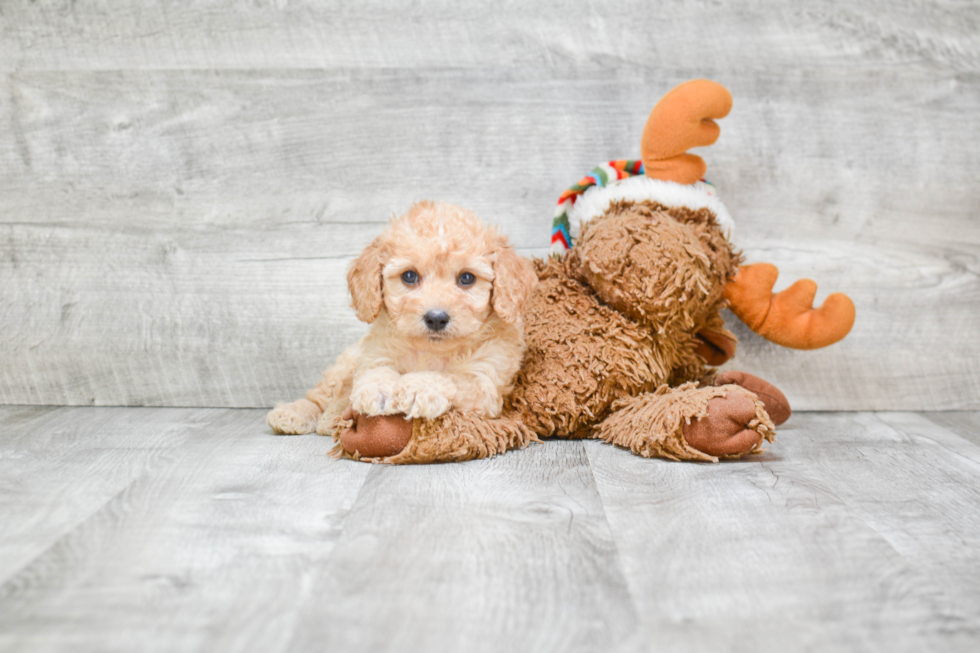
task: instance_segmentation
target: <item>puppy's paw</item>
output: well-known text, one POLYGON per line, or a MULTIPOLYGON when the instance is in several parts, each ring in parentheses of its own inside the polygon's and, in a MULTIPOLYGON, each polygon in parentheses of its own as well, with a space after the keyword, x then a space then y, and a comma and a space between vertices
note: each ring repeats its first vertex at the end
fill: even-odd
POLYGON ((372 416, 392 414, 400 411, 392 407, 394 390, 393 386, 385 383, 370 382, 356 385, 351 393, 350 404, 355 411, 363 415, 372 416))
POLYGON ((412 418, 434 419, 445 413, 452 407, 456 389, 452 381, 437 373, 411 373, 402 376, 395 389, 393 400, 394 412, 403 413, 412 418))
POLYGON ((403 412, 410 417, 414 418, 433 419, 447 412, 452 407, 452 402, 443 395, 430 389, 420 389, 415 391, 413 396, 399 397, 395 400, 406 407, 398 412, 403 412))
POLYGON ((312 402, 301 400, 293 403, 278 406, 267 414, 267 422, 275 434, 284 435, 295 435, 313 433, 317 426, 318 409, 312 402))
POLYGON ((337 428, 337 415, 329 410, 321 415, 317 421, 316 432, 318 435, 327 436, 333 435, 337 428))

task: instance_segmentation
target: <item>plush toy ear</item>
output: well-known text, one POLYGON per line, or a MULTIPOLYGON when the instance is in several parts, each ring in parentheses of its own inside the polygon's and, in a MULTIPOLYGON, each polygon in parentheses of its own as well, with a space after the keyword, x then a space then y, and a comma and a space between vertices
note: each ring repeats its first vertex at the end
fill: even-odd
POLYGON ((538 280, 532 264, 529 260, 518 255, 508 244, 505 236, 498 236, 498 245, 495 253, 492 307, 499 317, 506 322, 513 323, 521 316, 527 299, 537 284, 538 280))
POLYGON ((721 366, 734 356, 737 346, 737 341, 733 334, 724 328, 704 328, 696 334, 697 341, 696 352, 711 366, 721 366))
POLYGON ((360 320, 367 323, 372 323, 378 316, 383 305, 382 284, 382 271, 384 263, 384 252, 383 239, 379 237, 369 245, 357 259, 352 264, 347 276, 348 287, 352 298, 351 304, 360 320))

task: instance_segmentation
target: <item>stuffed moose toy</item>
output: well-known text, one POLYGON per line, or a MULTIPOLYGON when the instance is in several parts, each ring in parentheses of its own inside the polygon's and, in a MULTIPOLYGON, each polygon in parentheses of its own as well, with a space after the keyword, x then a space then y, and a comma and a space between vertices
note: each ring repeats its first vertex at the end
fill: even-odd
POLYGON ((452 410, 434 419, 407 419, 402 415, 364 417, 349 409, 332 425, 338 454, 374 462, 413 463, 461 461, 490 456, 546 438, 597 438, 643 456, 709 462, 758 452, 791 413, 785 396, 769 383, 746 373, 714 370, 733 356, 737 340, 724 326, 720 311, 726 306, 753 331, 782 346, 803 349, 823 348, 845 337, 855 320, 854 304, 843 294, 831 294, 819 309, 812 308, 817 284, 804 279, 775 295, 772 291, 778 271, 770 264, 745 265, 728 238, 732 219, 709 183, 703 180, 706 164, 687 149, 715 143, 720 131, 714 120, 728 115, 732 97, 722 85, 706 80, 692 80, 673 89, 654 107, 641 136, 641 161, 613 161, 598 168, 560 197, 553 228, 553 257, 533 262, 539 281, 524 306, 525 357, 499 417, 487 418, 452 410))

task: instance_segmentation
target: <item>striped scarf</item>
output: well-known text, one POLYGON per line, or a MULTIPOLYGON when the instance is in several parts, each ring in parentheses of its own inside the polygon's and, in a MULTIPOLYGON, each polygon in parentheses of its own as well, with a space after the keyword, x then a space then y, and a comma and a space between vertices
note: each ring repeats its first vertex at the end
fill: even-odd
POLYGON ((644 173, 644 166, 641 160, 614 160, 598 166, 578 182, 562 193, 555 211, 552 227, 551 250, 553 255, 560 255, 566 253, 573 245, 573 241, 570 231, 569 215, 577 199, 589 188, 596 186, 604 187, 612 182, 644 173))

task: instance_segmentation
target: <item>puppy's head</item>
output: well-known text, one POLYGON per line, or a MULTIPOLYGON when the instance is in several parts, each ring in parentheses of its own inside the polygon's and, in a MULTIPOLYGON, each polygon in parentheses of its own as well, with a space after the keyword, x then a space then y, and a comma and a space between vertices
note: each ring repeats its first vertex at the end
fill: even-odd
POLYGON ((362 322, 374 322, 384 309, 387 316, 389 333, 413 340, 417 346, 455 343, 490 332, 484 327, 495 317, 511 324, 519 319, 526 300, 537 281, 531 264, 512 250, 505 237, 494 228, 487 229, 472 212, 453 205, 424 201, 413 205, 407 213, 393 220, 389 229, 368 246, 348 272, 348 281, 353 306, 362 322))

